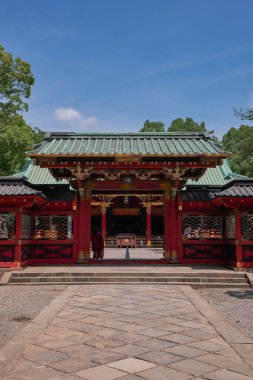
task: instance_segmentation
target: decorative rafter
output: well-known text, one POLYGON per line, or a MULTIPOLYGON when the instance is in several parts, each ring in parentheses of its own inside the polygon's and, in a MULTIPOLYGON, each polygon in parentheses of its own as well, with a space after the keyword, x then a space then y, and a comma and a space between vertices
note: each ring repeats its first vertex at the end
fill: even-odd
POLYGON ((72 169, 69 169, 72 175, 77 178, 77 179, 82 180, 88 179, 93 172, 93 168, 85 168, 81 167, 80 163, 78 163, 76 167, 72 169))

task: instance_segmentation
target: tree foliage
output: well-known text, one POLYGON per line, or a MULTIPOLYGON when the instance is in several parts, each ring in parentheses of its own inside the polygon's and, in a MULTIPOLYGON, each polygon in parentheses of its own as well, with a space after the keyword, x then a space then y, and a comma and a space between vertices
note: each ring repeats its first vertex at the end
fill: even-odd
POLYGON ((17 58, 13 58, 12 54, 5 51, 3 46, 0 45, 0 131, 4 130, 7 125, 11 123, 14 117, 21 112, 28 110, 28 103, 25 101, 31 96, 31 87, 34 83, 34 77, 31 72, 30 64, 18 57, 17 58))
POLYGON ((229 162, 233 171, 240 174, 252 177, 253 175, 253 127, 246 125, 242 125, 237 129, 233 127, 228 130, 228 131, 223 137, 222 143, 225 150, 232 153, 231 159, 229 157, 229 162))
POLYGON ((33 140, 34 144, 35 145, 39 144, 44 138, 45 132, 44 132, 37 127, 36 127, 32 129, 33 136, 33 140))
POLYGON ((174 119, 171 124, 168 128, 168 132, 207 132, 206 128, 205 127, 205 122, 200 122, 202 123, 195 122, 192 118, 188 117, 186 117, 184 121, 182 118, 180 118, 174 119))
POLYGON ((140 132, 165 132, 165 124, 159 121, 150 121, 148 118, 144 123, 143 127, 140 130, 140 132))
POLYGON ((241 108, 238 110, 234 109, 234 113, 238 118, 239 116, 241 120, 246 120, 253 121, 253 108, 247 108, 245 109, 241 108))
POLYGON ((19 171, 24 163, 25 159, 25 152, 34 148, 34 131, 30 126, 26 124, 22 116, 21 115, 17 115, 12 119, 12 123, 8 125, 8 128, 0 134, 0 175, 10 175, 15 173, 19 171))

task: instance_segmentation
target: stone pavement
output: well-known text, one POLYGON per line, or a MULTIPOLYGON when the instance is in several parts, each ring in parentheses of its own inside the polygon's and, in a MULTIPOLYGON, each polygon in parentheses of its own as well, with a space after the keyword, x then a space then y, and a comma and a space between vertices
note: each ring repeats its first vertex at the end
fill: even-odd
POLYGON ((253 379, 253 342, 228 323, 195 291, 188 286, 118 285, 92 285, 88 287, 80 285, 69 287, 59 295, 30 323, 10 342, 0 352, 0 371, 2 380, 45 380, 82 380, 110 380, 114 379, 131 380, 149 379, 154 380, 182 380, 193 379, 234 380, 253 379))
MULTIPOLYGON (((159 248, 129 248, 129 258, 132 259, 162 259, 163 257, 163 249, 159 248)), ((106 248, 104 251, 104 259, 125 259, 126 252, 126 248, 113 248, 115 249, 106 248)))

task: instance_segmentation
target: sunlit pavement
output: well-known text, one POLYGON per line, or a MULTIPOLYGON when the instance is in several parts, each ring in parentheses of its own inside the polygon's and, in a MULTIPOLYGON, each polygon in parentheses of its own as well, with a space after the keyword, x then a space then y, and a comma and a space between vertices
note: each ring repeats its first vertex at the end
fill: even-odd
POLYGON ((229 324, 196 292, 188 286, 176 286, 142 285, 134 286, 107 284, 109 285, 70 286, 59 295, 0 352, 0 360, 2 379, 37 380, 78 379, 103 380, 120 379, 124 380, 157 379, 231 379, 252 379, 253 342, 234 327, 229 324))

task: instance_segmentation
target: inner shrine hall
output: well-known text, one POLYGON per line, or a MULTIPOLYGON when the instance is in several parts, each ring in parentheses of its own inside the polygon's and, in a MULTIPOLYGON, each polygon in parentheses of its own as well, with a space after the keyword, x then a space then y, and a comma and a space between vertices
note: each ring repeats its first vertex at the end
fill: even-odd
POLYGON ((163 253, 163 257, 152 262, 155 264, 197 264, 226 265, 240 269, 253 267, 253 180, 232 172, 228 162, 229 152, 225 152, 207 133, 121 133, 117 134, 89 133, 47 133, 42 143, 33 151, 28 153, 25 164, 20 173, 6 177, 0 177, 0 267, 10 267, 17 268, 28 265, 73 264, 95 264, 91 250, 91 229, 98 228, 102 232, 106 247, 117 250, 119 247, 160 249, 163 253))

